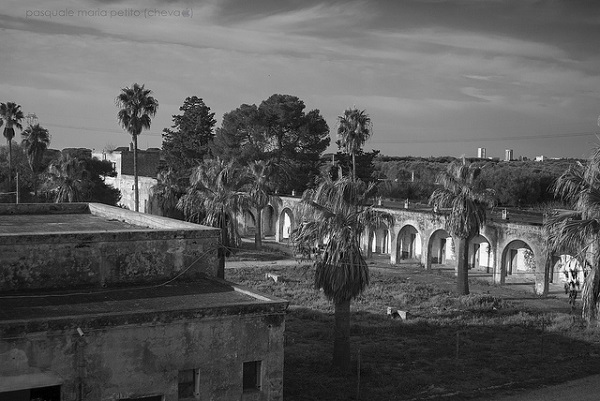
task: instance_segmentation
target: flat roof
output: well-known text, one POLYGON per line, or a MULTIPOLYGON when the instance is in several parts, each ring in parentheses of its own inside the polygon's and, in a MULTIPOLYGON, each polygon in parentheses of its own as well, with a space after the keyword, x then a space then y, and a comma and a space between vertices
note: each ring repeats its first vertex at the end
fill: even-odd
POLYGON ((0 217, 0 235, 12 234, 67 233, 92 232, 129 231, 141 231, 146 230, 149 228, 136 225, 130 224, 118 219, 108 219, 103 217, 90 214, 36 214, 34 215, 22 214, 16 215, 5 215, 0 217))
POLYGON ((223 315, 223 309, 239 306, 257 306, 276 303, 281 305, 284 310, 288 302, 275 298, 266 296, 225 281, 208 278, 192 281, 178 281, 165 284, 82 290, 42 291, 0 294, 0 327, 7 325, 30 325, 34 323, 63 320, 120 317, 151 314, 153 320, 159 313, 170 312, 191 312, 209 309, 220 309, 223 315))

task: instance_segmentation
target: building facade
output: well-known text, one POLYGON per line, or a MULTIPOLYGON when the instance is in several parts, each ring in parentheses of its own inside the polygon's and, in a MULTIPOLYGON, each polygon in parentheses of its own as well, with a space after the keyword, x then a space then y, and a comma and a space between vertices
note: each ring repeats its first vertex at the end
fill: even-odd
POLYGON ((283 400, 283 338, 287 302, 252 291, 221 279, 217 257, 219 230, 98 204, 17 205, 0 205, 0 298, 0 401, 43 400, 54 401, 97 400, 101 401, 130 400, 159 401, 192 400, 283 400))

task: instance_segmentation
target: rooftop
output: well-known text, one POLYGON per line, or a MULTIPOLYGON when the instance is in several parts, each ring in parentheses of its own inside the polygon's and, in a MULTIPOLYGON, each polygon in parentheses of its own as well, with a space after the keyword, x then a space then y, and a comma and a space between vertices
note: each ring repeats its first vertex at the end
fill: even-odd
POLYGON ((7 293, 0 295, 0 328, 39 325, 49 326, 56 325, 63 326, 69 321, 77 319, 78 323, 97 319, 112 320, 122 323, 128 322, 153 321, 161 314, 176 313, 188 313, 210 315, 210 310, 218 310, 219 315, 229 311, 236 314, 242 308, 254 308, 268 306, 283 311, 288 306, 286 301, 262 295, 222 280, 206 278, 190 281, 165 282, 164 284, 105 289, 46 291, 7 293))
POLYGON ((90 214, 42 214, 33 216, 25 214, 3 216, 0 220, 0 235, 13 235, 37 233, 75 233, 88 232, 92 231, 97 232, 146 230, 147 227, 138 226, 116 219, 108 219, 103 217, 90 214))

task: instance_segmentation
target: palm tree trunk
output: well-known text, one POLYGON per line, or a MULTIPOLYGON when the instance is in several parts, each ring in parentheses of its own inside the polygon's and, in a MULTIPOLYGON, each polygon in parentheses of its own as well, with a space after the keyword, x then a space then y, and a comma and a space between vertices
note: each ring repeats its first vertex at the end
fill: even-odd
POLYGON ((464 238, 457 237, 455 247, 456 251, 457 263, 457 291, 458 295, 469 295, 468 270, 468 239, 464 238))
POLYGON ((582 292, 582 317, 586 322, 591 323, 596 319, 597 311, 597 304, 599 281, 600 275, 598 274, 598 270, 596 266, 592 265, 592 268, 586 277, 582 292))
POLYGON ((228 236, 228 230, 226 218, 224 213, 221 213, 220 221, 221 235, 221 245, 218 250, 218 257, 219 259, 217 275, 218 278, 224 279, 225 263, 226 249, 229 245, 228 236))
POLYGON ((353 173, 352 175, 353 181, 356 181, 356 166, 355 153, 352 153, 352 163, 353 173))
POLYGON ((255 235, 255 248, 259 251, 262 247, 262 208, 257 208, 256 228, 255 235))
POLYGON ((8 177, 8 183, 9 187, 8 191, 11 192, 12 184, 12 141, 11 139, 7 139, 9 152, 8 155, 8 162, 9 166, 8 177))
POLYGON ((338 368, 341 372, 346 373, 350 370, 350 300, 337 302, 334 303, 334 340, 333 359, 332 363, 333 367, 338 368))
POLYGON ((132 135, 133 139, 133 145, 134 167, 133 165, 134 173, 134 207, 136 212, 140 211, 139 210, 139 200, 138 177, 138 173, 137 166, 138 168, 137 153, 137 135, 132 135))

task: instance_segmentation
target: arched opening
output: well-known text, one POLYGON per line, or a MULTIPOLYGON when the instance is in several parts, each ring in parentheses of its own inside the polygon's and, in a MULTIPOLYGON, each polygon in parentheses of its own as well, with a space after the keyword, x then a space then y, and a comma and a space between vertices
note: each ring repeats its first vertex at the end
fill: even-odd
POLYGON ((483 235, 478 235, 470 241, 468 249, 469 253, 469 269, 480 272, 491 273, 493 268, 493 261, 494 259, 492 249, 488 240, 483 235))
POLYGON ((245 236, 250 236, 255 234, 256 230, 256 222, 254 214, 250 211, 246 210, 243 215, 243 226, 241 232, 243 232, 245 236))
POLYGON ((293 223, 293 216, 292 212, 289 208, 285 208, 282 212, 280 216, 279 232, 281 240, 287 240, 291 238, 291 235, 294 228, 293 223))
POLYGON ((504 249, 502 255, 502 273, 507 281, 514 282, 524 281, 528 282, 535 279, 535 273, 536 265, 534 252, 530 246, 525 242, 521 240, 513 240, 504 249))
POLYGON ((428 246, 430 263, 432 267, 455 266, 456 261, 454 242, 449 233, 443 229, 437 230, 431 235, 428 246))
POLYGON ((562 254, 553 257, 552 269, 550 273, 550 283, 557 284, 562 286, 570 280, 574 280, 579 282, 581 287, 583 285, 586 273, 585 269, 579 261, 571 255, 567 254, 562 254))
POLYGON ((416 228, 411 225, 405 225, 400 231, 397 239, 396 256, 396 260, 400 262, 404 261, 415 262, 415 261, 420 262, 422 253, 422 241, 421 236, 416 228))
POLYGON ((276 215, 273 206, 269 205, 262 210, 262 226, 263 236, 267 237, 268 236, 274 236, 276 231, 276 215))
POLYGON ((374 230, 370 232, 370 239, 369 243, 371 253, 384 254, 389 254, 391 245, 391 239, 388 228, 386 224, 382 223, 374 230))

